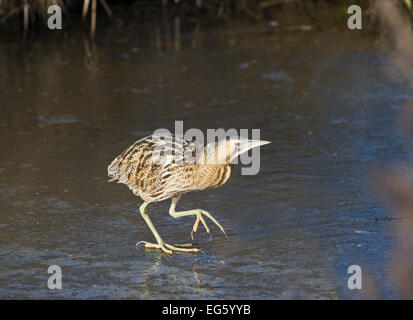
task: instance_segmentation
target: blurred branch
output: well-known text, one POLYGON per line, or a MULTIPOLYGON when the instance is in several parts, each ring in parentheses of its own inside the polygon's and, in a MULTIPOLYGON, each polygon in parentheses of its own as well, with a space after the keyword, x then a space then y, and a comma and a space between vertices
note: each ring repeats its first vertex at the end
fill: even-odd
MULTIPOLYGON (((413 299, 413 260, 409 257, 413 249, 413 167, 410 165, 397 174, 393 173, 387 174, 376 184, 385 201, 388 203, 390 209, 399 217, 403 217, 403 223, 398 223, 396 226, 397 237, 400 244, 400 249, 396 251, 397 256, 393 258, 391 272, 391 281, 396 290, 399 297, 405 299, 413 299)), ((411 50, 413 46, 413 34, 410 21, 402 10, 401 3, 392 1, 376 0, 375 6, 382 28, 391 39, 394 47, 389 70, 397 73, 398 77, 402 77, 410 86, 413 91, 413 54, 411 50)), ((408 101, 403 112, 403 118, 410 122, 410 127, 413 120, 412 113, 413 105, 412 101, 408 101)))
POLYGON ((266 1, 260 2, 259 6, 262 8, 265 8, 281 4, 290 3, 290 2, 294 2, 296 0, 268 0, 270 1, 266 1))
POLYGON ((20 5, 19 7, 11 9, 5 16, 0 19, 0 24, 3 23, 9 18, 15 14, 19 13, 23 8, 23 5, 20 5))

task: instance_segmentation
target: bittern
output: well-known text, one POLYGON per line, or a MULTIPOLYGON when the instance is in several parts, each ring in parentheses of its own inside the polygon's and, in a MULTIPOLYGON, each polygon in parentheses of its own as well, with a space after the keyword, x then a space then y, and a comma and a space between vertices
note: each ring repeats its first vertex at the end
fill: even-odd
POLYGON ((214 222, 226 236, 224 229, 218 221, 207 211, 200 209, 176 212, 176 206, 183 193, 220 187, 228 182, 231 176, 233 159, 253 148, 271 143, 267 141, 251 140, 240 137, 233 137, 216 142, 212 142, 204 146, 195 141, 187 141, 181 137, 175 135, 163 136, 155 134, 138 140, 116 157, 108 167, 109 182, 116 180, 120 183, 126 184, 136 196, 140 197, 144 202, 140 207, 140 213, 152 232, 156 240, 156 244, 145 241, 141 241, 136 244, 144 243, 146 248, 155 248, 169 254, 176 252, 197 252, 201 249, 195 248, 191 244, 173 245, 164 242, 152 223, 147 212, 148 204, 172 198, 169 214, 175 218, 193 215, 197 217, 190 234, 193 240, 193 233, 197 232, 199 224, 202 223, 209 235, 210 230, 204 218, 208 218, 214 222))

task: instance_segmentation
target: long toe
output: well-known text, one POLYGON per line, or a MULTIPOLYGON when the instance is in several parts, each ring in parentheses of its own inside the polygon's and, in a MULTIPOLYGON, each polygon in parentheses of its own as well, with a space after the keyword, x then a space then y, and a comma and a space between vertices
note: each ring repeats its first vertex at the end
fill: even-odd
POLYGON ((199 248, 200 246, 200 244, 195 242, 196 243, 191 243, 177 244, 173 244, 173 246, 180 248, 199 248))
POLYGON ((184 252, 188 253, 195 252, 202 252, 202 250, 198 248, 191 248, 185 247, 182 245, 170 245, 165 243, 165 246, 169 249, 170 249, 174 252, 184 252))

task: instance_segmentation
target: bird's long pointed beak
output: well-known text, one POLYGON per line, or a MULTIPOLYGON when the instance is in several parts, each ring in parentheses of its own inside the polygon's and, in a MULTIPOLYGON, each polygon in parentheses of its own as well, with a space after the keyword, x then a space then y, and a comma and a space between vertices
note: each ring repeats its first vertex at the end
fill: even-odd
POLYGON ((256 147, 265 145, 271 143, 270 141, 260 140, 248 140, 248 149, 251 149, 256 147))
POLYGON ((231 161, 238 156, 246 152, 251 149, 261 146, 271 143, 272 142, 261 140, 250 140, 244 139, 246 140, 240 141, 240 142, 238 150, 231 156, 230 161, 231 161))

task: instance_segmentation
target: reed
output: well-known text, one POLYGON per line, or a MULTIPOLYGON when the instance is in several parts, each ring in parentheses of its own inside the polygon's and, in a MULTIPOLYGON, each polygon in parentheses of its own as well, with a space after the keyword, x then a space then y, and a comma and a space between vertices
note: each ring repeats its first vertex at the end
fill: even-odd
MULTIPOLYGON (((65 13, 74 15, 77 9, 76 4, 80 1, 58 0, 0 0, 0 24, 3 24, 7 22, 16 23, 16 19, 10 19, 20 15, 22 16, 23 36, 25 39, 30 28, 40 23, 44 24, 48 17, 47 10, 50 5, 59 5, 65 13)), ((90 1, 91 3, 91 20, 90 29, 92 38, 95 34, 97 15, 97 0, 83 0, 82 20, 84 21, 88 13, 90 1)), ((109 17, 114 16, 106 0, 98 0, 109 17)))
MULTIPOLYGON (((144 10, 150 7, 155 9, 155 13, 164 14, 166 6, 173 13, 179 15, 179 24, 183 23, 182 19, 202 16, 204 20, 215 21, 221 20, 226 21, 240 20, 244 19, 256 21, 269 20, 285 11, 291 16, 307 15, 310 19, 320 7, 328 8, 336 15, 346 15, 345 8, 354 3, 360 4, 367 14, 378 0, 360 0, 356 1, 328 0, 210 0, 206 1, 198 0, 160 0, 156 1, 136 0, 132 2, 124 1, 119 2, 112 1, 119 11, 133 9, 144 10)), ((53 4, 59 4, 66 15, 70 15, 72 21, 81 21, 85 23, 90 12, 90 33, 93 38, 97 29, 98 14, 102 8, 110 18, 114 15, 106 0, 0 0, 0 24, 16 24, 22 26, 22 32, 26 36, 30 29, 44 23, 47 18, 47 7, 53 4)), ((413 17, 412 0, 395 0, 401 3, 407 12, 413 17)), ((177 28, 178 21, 174 21, 175 28, 177 28)))

